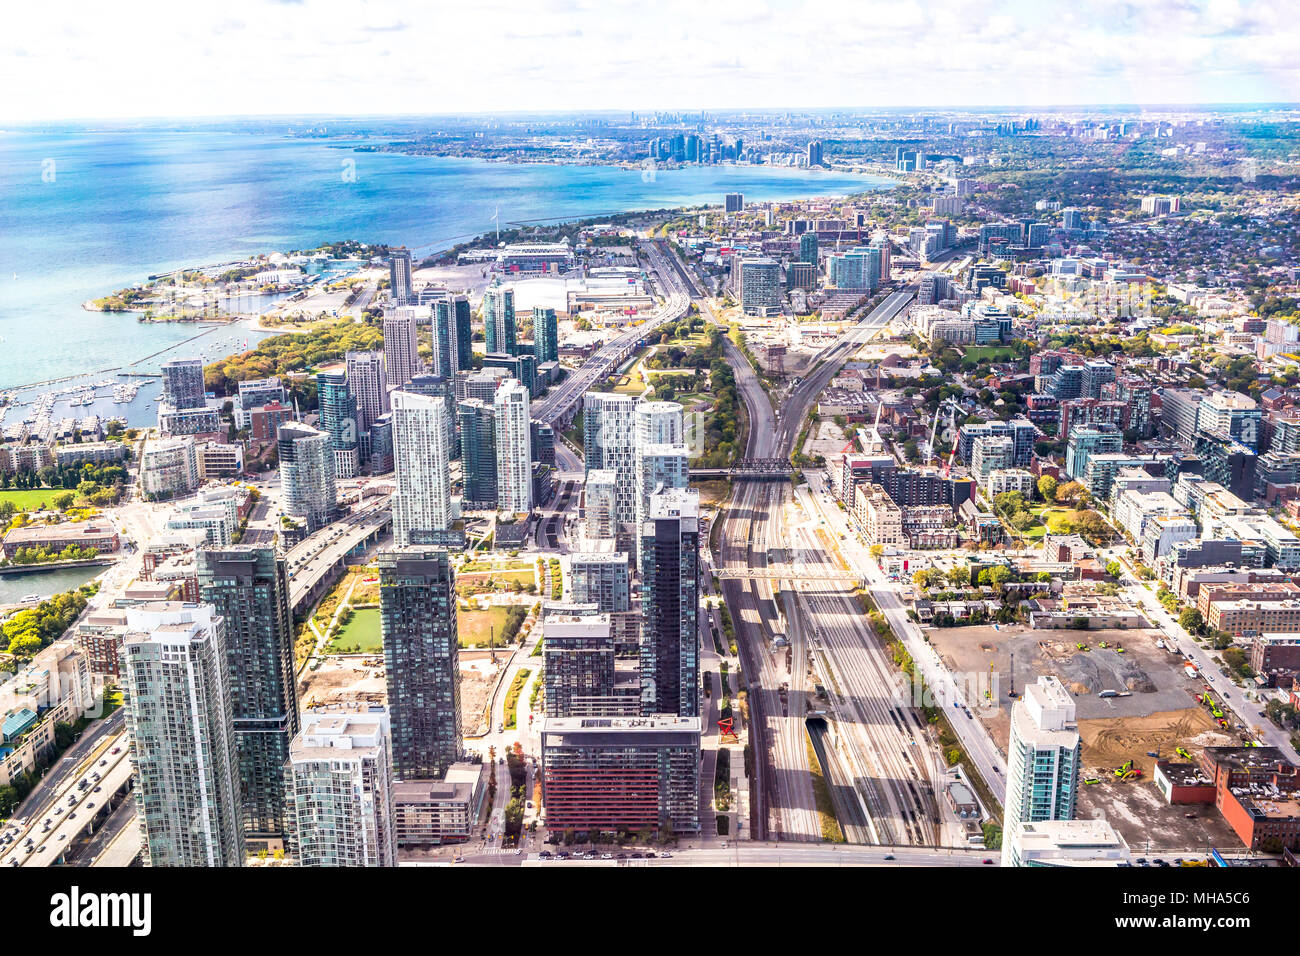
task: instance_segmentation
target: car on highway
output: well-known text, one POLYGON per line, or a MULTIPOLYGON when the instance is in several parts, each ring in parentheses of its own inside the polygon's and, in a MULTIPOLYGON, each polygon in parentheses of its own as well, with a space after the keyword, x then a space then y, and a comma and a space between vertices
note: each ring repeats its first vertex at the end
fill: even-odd
POLYGON ((991 858, 984 858, 981 863, 985 865, 990 865, 994 863, 994 860, 991 858))

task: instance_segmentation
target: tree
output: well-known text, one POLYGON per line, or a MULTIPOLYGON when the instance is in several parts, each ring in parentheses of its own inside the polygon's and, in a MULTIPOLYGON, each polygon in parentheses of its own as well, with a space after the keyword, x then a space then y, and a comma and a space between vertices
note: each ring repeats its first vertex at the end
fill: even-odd
POLYGON ((1117 561, 1112 560, 1106 564, 1105 569, 1107 575, 1113 578, 1119 578, 1122 574, 1122 565, 1117 561))
POLYGON ((1063 503, 1073 503, 1078 500, 1080 493, 1085 490, 1079 482, 1075 481, 1070 481, 1063 485, 1059 485, 1056 490, 1056 500, 1063 503))
POLYGON ((1179 624, 1182 628, 1190 633, 1200 631, 1204 624, 1202 614, 1197 608, 1185 608, 1180 612, 1178 620, 1179 624))

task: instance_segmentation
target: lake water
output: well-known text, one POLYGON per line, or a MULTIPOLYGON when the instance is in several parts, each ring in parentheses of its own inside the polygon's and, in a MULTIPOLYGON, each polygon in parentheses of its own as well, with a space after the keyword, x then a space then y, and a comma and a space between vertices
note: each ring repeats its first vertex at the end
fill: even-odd
MULTIPOLYGON (((190 324, 143 324, 130 315, 86 312, 81 303, 174 268, 234 260, 250 254, 310 248, 335 239, 406 245, 422 255, 489 230, 498 211, 501 223, 593 217, 619 212, 721 201, 724 192, 742 191, 748 201, 843 195, 892 186, 889 180, 812 170, 720 166, 648 171, 598 166, 521 165, 361 151, 317 141, 221 132, 64 132, 0 132, 0 389, 127 366, 153 355, 134 369, 147 372, 172 355, 155 353, 187 343, 172 354, 198 354, 190 338, 207 330, 190 324)), ((209 340, 230 338, 231 353, 259 336, 233 328, 208 333, 209 340)), ((112 414, 112 405, 80 411, 112 414)))
POLYGON ((30 594, 39 594, 42 598, 76 588, 102 573, 107 568, 100 566, 90 566, 77 568, 66 568, 22 574, 0 576, 0 604, 13 603, 30 594))

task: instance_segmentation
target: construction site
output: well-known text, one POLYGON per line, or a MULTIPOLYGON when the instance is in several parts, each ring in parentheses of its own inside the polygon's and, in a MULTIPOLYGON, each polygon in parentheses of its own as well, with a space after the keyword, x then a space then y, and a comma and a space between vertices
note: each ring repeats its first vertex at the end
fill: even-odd
MULTIPOLYGON (((387 704, 387 689, 383 657, 352 655, 326 657, 319 668, 305 671, 299 682, 298 693, 301 708, 340 704, 387 704)), ((488 650, 476 651, 462 650, 459 655, 461 681, 460 692, 463 727, 466 736, 478 736, 487 732, 489 727, 488 706, 495 686, 502 672, 502 667, 488 650)), ((498 654, 502 663, 508 655, 498 654)))

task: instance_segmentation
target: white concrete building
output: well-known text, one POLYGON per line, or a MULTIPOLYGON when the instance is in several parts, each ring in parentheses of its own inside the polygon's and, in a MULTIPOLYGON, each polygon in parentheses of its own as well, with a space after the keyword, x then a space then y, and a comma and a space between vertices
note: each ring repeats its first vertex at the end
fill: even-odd
POLYGON ((391 393, 396 489, 393 499, 394 542, 400 547, 421 542, 412 538, 413 532, 444 531, 451 527, 453 519, 449 465, 452 436, 445 398, 408 392, 399 389, 391 393))
POLYGON ((498 509, 505 512, 526 513, 531 512, 533 503, 532 486, 530 410, 528 389, 515 379, 508 379, 498 389, 494 397, 498 495, 498 509))
MULTIPOLYGON (((1013 832, 1020 824, 1074 819, 1076 813, 1081 752, 1073 699, 1058 678, 1044 676, 1025 688, 1023 697, 1012 705, 1006 795, 1004 807, 1004 832, 1013 832)), ((1003 840, 1003 866, 1010 865, 1010 841, 1003 840)))
POLYGON ((302 728, 291 742, 286 777, 286 794, 290 857, 298 866, 396 866, 396 836, 389 717, 385 711, 335 712, 306 710, 302 714, 302 728))

